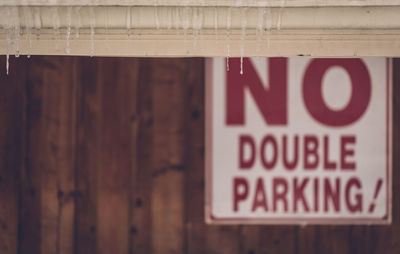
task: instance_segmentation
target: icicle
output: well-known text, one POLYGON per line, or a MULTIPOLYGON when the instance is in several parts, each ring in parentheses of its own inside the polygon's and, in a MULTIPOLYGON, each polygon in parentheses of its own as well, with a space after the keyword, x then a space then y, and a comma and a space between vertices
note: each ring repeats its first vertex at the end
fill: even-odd
POLYGON ((266 36, 267 46, 269 49, 270 45, 270 36, 272 25, 272 17, 270 8, 267 8, 265 13, 266 15, 266 36))
POLYGON ((175 23, 175 27, 177 34, 179 34, 180 22, 179 10, 181 9, 178 8, 174 8, 175 23))
MULTIPOLYGON (((32 34, 31 30, 33 26, 33 18, 32 14, 31 7, 24 7, 23 10, 25 21, 25 25, 26 39, 28 42, 29 47, 29 53, 32 48, 32 44, 31 35, 32 34)), ((28 56, 29 54, 28 52, 28 56)))
POLYGON ((172 27, 172 12, 171 8, 169 8, 167 9, 168 15, 167 29, 170 30, 172 27))
POLYGON ((65 51, 68 55, 70 52, 70 38, 71 30, 72 16, 71 18, 72 7, 67 7, 66 23, 67 23, 66 40, 66 46, 65 51))
POLYGON ((182 26, 183 26, 184 36, 184 43, 186 46, 187 40, 187 32, 189 28, 189 7, 184 7, 184 18, 182 26))
POLYGON ((243 75, 243 66, 244 48, 244 42, 246 34, 246 30, 247 22, 246 13, 247 9, 246 8, 242 8, 242 33, 241 37, 240 52, 240 59, 241 65, 240 74, 243 75))
POLYGON ((41 27, 41 21, 40 12, 40 8, 38 7, 34 7, 34 21, 37 39, 39 39, 41 27))
POLYGON ((58 49, 59 32, 60 24, 59 16, 58 11, 58 7, 53 7, 52 10, 53 14, 52 19, 53 17, 53 30, 54 38, 56 42, 56 49, 58 49))
POLYGON ((218 40, 218 10, 215 6, 214 8, 214 26, 215 34, 216 44, 218 40))
POLYGON ((131 34, 131 9, 130 5, 127 9, 126 22, 126 27, 128 36, 132 35, 131 34))
POLYGON ((79 37, 79 31, 81 26, 81 22, 80 9, 82 7, 77 6, 79 7, 75 7, 75 34, 75 38, 78 39, 79 37))
POLYGON ((227 48, 227 52, 226 63, 227 71, 229 71, 229 66, 230 48, 230 36, 231 18, 231 7, 229 7, 228 10, 226 25, 226 32, 227 48))
POLYGON ((241 46, 240 51, 240 56, 241 54, 240 61, 240 75, 243 75, 243 63, 244 51, 244 47, 241 46))
POLYGON ((9 60, 10 48, 12 43, 11 36, 11 17, 10 8, 7 8, 7 20, 6 27, 5 27, 7 31, 6 39, 7 41, 6 61, 6 70, 7 76, 9 73, 9 60))
POLYGON ((89 8, 90 16, 90 31, 91 41, 90 56, 93 57, 94 55, 94 45, 95 25, 95 17, 94 8, 92 7, 89 8))
POLYGON ((160 29, 159 15, 158 12, 158 1, 156 0, 154 0, 154 4, 155 18, 156 28, 159 29, 160 29))
POLYGON ((14 22, 13 20, 14 32, 14 39, 15 53, 15 57, 19 57, 20 55, 19 41, 20 35, 20 22, 19 13, 19 9, 18 7, 14 7, 13 10, 13 16, 14 22))
POLYGON ((283 9, 285 6, 285 4, 286 0, 281 0, 280 8, 278 16, 277 25, 277 30, 280 30, 281 26, 282 15, 283 9))
POLYGON ((263 26, 264 16, 265 10, 262 8, 258 8, 258 21, 256 31, 257 45, 256 50, 257 54, 260 50, 260 48, 263 32, 263 26))
POLYGON ((193 10, 193 19, 192 24, 194 41, 194 45, 196 48, 197 44, 197 38, 202 28, 203 18, 203 13, 201 9, 199 8, 197 8, 193 10))

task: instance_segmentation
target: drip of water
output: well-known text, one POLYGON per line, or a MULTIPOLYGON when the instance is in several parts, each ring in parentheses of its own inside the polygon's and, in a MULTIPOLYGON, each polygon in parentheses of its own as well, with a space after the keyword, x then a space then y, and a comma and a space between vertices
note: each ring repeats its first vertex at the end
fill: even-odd
POLYGON ((263 27, 264 15, 265 11, 264 8, 258 8, 258 21, 256 31, 257 45, 256 50, 257 54, 260 50, 260 47, 262 39, 263 31, 263 27))
POLYGON ((126 27, 128 36, 132 35, 131 34, 131 9, 130 5, 127 9, 126 20, 126 27))
POLYGON ((180 22, 179 10, 180 10, 179 8, 175 8, 174 11, 175 23, 175 27, 177 34, 179 34, 180 22))
POLYGON ((286 4, 286 0, 281 0, 279 13, 278 15, 277 26, 277 30, 280 30, 281 26, 282 18, 283 7, 284 8, 286 4))
POLYGON ((18 7, 12 7, 10 12, 8 13, 12 15, 8 17, 11 22, 11 24, 13 31, 13 37, 11 40, 13 41, 14 45, 15 53, 15 57, 19 57, 20 52, 19 51, 19 46, 20 28, 19 9, 18 7))
POLYGON ((194 47, 198 46, 197 45, 197 39, 200 32, 202 28, 203 20, 203 13, 201 9, 199 8, 195 8, 197 9, 193 9, 193 17, 192 26, 194 41, 194 47))
POLYGON ((270 36, 272 25, 272 19, 271 10, 270 8, 266 8, 265 13, 266 30, 266 36, 267 46, 269 49, 270 45, 270 36))
POLYGON ((79 31, 81 26, 81 22, 80 9, 82 7, 77 6, 79 7, 75 7, 74 11, 75 13, 75 38, 78 39, 79 37, 79 31))
POLYGON ((94 45, 95 25, 95 17, 94 8, 92 7, 89 8, 90 24, 90 33, 91 41, 90 56, 93 57, 94 55, 94 45))
MULTIPOLYGON (((7 44, 6 61, 6 70, 7 76, 9 73, 9 60, 10 48, 12 43, 11 36, 11 26, 10 24, 6 24, 7 36, 6 35, 7 44)), ((7 21, 10 22, 10 9, 7 9, 8 18, 7 21)))
POLYGON ((40 8, 38 7, 34 7, 34 20, 35 30, 37 38, 38 39, 39 39, 41 27, 41 21, 40 12, 40 8))
POLYGON ((65 50, 68 55, 70 52, 70 36, 71 32, 72 14, 72 7, 67 7, 66 23, 67 23, 66 40, 66 46, 65 50))
POLYGON ((231 7, 229 7, 228 10, 226 25, 226 29, 227 51, 226 63, 227 71, 229 71, 229 66, 230 48, 230 37, 231 19, 231 7))
POLYGON ((168 15, 167 28, 169 31, 172 27, 172 12, 171 8, 168 8, 167 11, 168 15))
POLYGON ((241 65, 240 66, 240 74, 243 75, 243 66, 244 48, 244 41, 246 36, 246 32, 247 20, 246 13, 247 9, 246 8, 242 8, 242 33, 241 37, 240 52, 240 61, 241 65))
POLYGON ((218 40, 218 10, 215 6, 214 11, 214 28, 215 34, 216 44, 218 40))
POLYGON ((160 29, 159 15, 158 12, 158 1, 156 0, 154 0, 154 4, 155 18, 156 28, 159 29, 160 29))
POLYGON ((187 32, 189 28, 189 7, 184 7, 183 11, 184 13, 184 18, 182 26, 183 26, 184 36, 184 43, 186 46, 187 40, 187 32))
POLYGON ((241 54, 240 61, 240 75, 243 75, 243 61, 244 51, 244 47, 241 47, 240 50, 240 56, 241 54))
POLYGON ((53 35, 56 42, 56 49, 58 49, 59 32, 60 24, 59 16, 58 11, 58 7, 53 7, 52 10, 53 28, 53 35))
MULTIPOLYGON (((26 41, 27 39, 29 47, 29 51, 30 51, 32 47, 32 43, 31 36, 32 32, 31 32, 33 25, 33 17, 31 9, 31 7, 24 7, 23 10, 25 21, 26 41)), ((29 56, 29 53, 28 54, 29 56)))

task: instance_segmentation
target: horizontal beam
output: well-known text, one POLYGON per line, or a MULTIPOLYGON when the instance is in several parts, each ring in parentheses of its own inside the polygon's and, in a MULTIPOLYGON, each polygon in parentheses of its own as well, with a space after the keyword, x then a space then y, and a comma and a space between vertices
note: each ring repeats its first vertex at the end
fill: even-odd
MULTIPOLYGON (((93 56, 157 57, 212 57, 217 56, 226 57, 228 53, 227 45, 229 44, 229 57, 238 57, 242 55, 241 48, 243 44, 243 56, 263 56, 276 57, 280 56, 290 57, 294 56, 317 57, 352 57, 381 56, 400 57, 400 34, 396 31, 386 31, 385 35, 377 31, 363 34, 358 31, 349 31, 348 35, 340 31, 332 31, 328 34, 311 34, 307 31, 287 31, 287 34, 272 32, 267 39, 265 34, 260 42, 254 35, 248 35, 243 42, 240 35, 231 35, 229 41, 222 35, 216 41, 214 35, 201 35, 195 40, 192 35, 147 35, 134 34, 130 36, 112 35, 95 35, 92 45, 91 37, 87 33, 83 34, 77 39, 72 37, 70 41, 70 53, 66 53, 67 42, 64 36, 56 40, 52 33, 41 34, 39 40, 34 36, 30 44, 25 38, 19 42, 19 51, 21 55, 65 55, 88 56, 93 48, 93 56)), ((6 41, 3 34, 0 38, 0 54, 7 54, 6 41)), ((12 55, 15 48, 11 47, 8 50, 12 55)), ((141 34, 147 31, 136 31, 141 34)))
POLYGON ((240 6, 251 7, 279 7, 283 5, 287 7, 317 7, 338 6, 342 6, 346 7, 351 6, 389 6, 400 5, 400 0, 1 0, 0 6, 157 6, 207 6, 236 7, 240 6))
POLYGON ((384 7, 332 7, 310 8, 306 7, 290 8, 251 8, 199 7, 188 8, 184 7, 99 7, 0 7, 0 54, 13 53, 17 50, 22 54, 65 55, 89 55, 93 44, 94 55, 109 56, 188 56, 227 56, 229 47, 229 56, 294 56, 298 55, 311 56, 336 56, 340 57, 357 56, 400 56, 400 6, 384 7), (66 50, 66 44, 70 44, 70 50, 66 50), (74 37, 78 30, 79 38, 74 37))

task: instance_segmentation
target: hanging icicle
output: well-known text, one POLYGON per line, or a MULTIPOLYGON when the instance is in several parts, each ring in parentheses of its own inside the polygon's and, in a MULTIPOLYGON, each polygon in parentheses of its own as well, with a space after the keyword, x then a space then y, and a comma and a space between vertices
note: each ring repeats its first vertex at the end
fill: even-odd
POLYGON ((66 46, 65 51, 68 55, 70 52, 70 36, 71 32, 72 14, 72 7, 67 7, 66 21, 67 25, 66 38, 66 46))
POLYGON ((256 38, 257 42, 256 51, 258 53, 260 52, 260 48, 262 40, 263 33, 263 29, 264 15, 265 12, 264 8, 260 8, 262 7, 258 8, 258 15, 256 31, 256 38))
POLYGON ((214 9, 214 24, 215 38, 217 44, 218 41, 218 10, 215 6, 214 9))
POLYGON ((13 35, 12 38, 14 46, 15 53, 15 57, 19 57, 20 53, 19 45, 20 31, 20 25, 19 12, 19 8, 17 7, 12 7, 11 10, 11 19, 13 31, 13 35))
POLYGON ((40 8, 38 7, 34 7, 34 20, 35 30, 37 38, 38 40, 40 36, 41 25, 40 8))
POLYGON ((33 22, 33 17, 31 9, 31 7, 23 7, 23 12, 25 23, 25 29, 26 39, 28 43, 28 47, 29 47, 27 56, 29 57, 31 49, 32 49, 32 42, 31 38, 32 32, 33 22))
POLYGON ((187 42, 187 33, 190 25, 189 22, 190 22, 189 19, 189 7, 184 7, 183 12, 184 12, 183 15, 183 22, 182 27, 183 25, 184 39, 184 43, 186 46, 187 42))
POLYGON ((286 0, 281 0, 279 12, 277 22, 277 30, 280 30, 281 28, 282 16, 283 10, 286 4, 286 0))
POLYGON ((127 7, 126 20, 126 25, 127 35, 130 36, 131 34, 131 7, 129 7, 131 6, 127 7))
POLYGON ((266 30, 266 36, 267 48, 271 47, 270 46, 270 37, 272 25, 272 19, 271 10, 270 8, 266 8, 265 13, 265 18, 266 26, 265 24, 266 30))
POLYGON ((53 28, 53 34, 54 38, 56 45, 55 43, 55 47, 58 51, 58 47, 59 33, 60 23, 58 11, 58 7, 53 7, 52 10, 53 28))
POLYGON ((244 53, 245 41, 246 33, 247 19, 246 14, 247 10, 246 8, 242 8, 242 20, 241 25, 242 30, 240 48, 240 64, 241 62, 240 69, 240 74, 243 75, 243 61, 244 53))
POLYGON ((82 7, 77 6, 79 7, 75 7, 74 11, 75 13, 75 38, 77 39, 79 38, 79 34, 81 25, 81 21, 80 8, 82 7))
POLYGON ((90 42, 91 40, 90 46, 91 44, 90 51, 90 57, 93 57, 94 55, 94 45, 95 27, 95 17, 94 8, 92 7, 89 8, 90 24, 90 42))
POLYGON ((226 38, 227 50, 226 65, 227 71, 229 71, 229 67, 230 49, 230 36, 231 18, 231 7, 229 7, 228 10, 227 18, 226 23, 226 38))

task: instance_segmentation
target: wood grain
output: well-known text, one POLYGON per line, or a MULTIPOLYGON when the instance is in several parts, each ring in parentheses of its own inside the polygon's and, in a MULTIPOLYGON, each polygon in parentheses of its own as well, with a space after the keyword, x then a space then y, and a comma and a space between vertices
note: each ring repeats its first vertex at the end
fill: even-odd
MULTIPOLYGON (((396 60, 394 65, 393 184, 393 224, 386 226, 242 226, 232 225, 220 226, 204 224, 204 134, 205 124, 204 59, 197 58, 185 59, 86 58, 74 57, 33 57, 28 59, 11 60, 11 74, 7 77, 0 69, 0 253, 11 254, 74 253, 83 254, 106 253, 183 253, 196 254, 210 253, 249 254, 270 253, 395 254, 400 252, 400 182, 398 153, 399 149, 399 109, 400 60, 396 60)), ((0 59, 0 67, 5 60, 0 59)))

